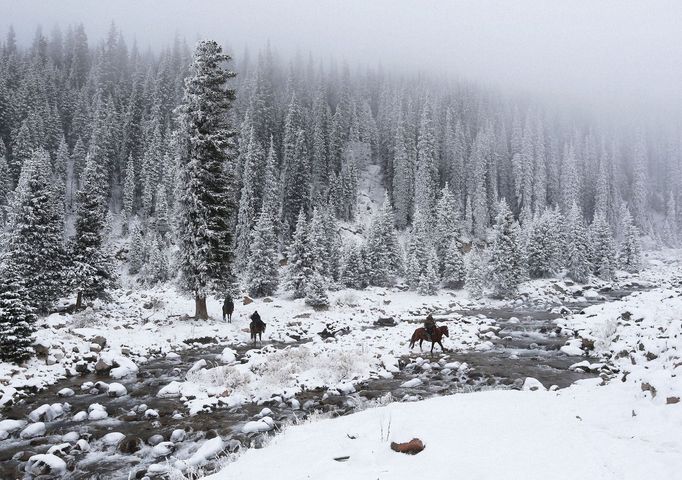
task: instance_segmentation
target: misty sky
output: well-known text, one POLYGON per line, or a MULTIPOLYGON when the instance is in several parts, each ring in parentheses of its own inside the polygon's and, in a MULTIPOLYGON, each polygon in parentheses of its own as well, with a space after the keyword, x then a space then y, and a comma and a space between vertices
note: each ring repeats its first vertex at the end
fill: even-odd
POLYGON ((135 0, 96 1, 92 0, 0 0, 0 31, 4 35, 9 24, 13 24, 20 40, 29 42, 38 23, 48 34, 54 24, 84 23, 90 39, 99 39, 113 19, 129 40, 135 37, 142 48, 150 44, 156 46, 171 40, 176 31, 192 42, 198 37, 211 37, 230 44, 238 54, 246 43, 257 50, 269 39, 278 51, 285 53, 298 50, 348 61, 352 65, 358 62, 417 70, 455 73, 471 80, 549 96, 560 102, 594 107, 622 114, 645 108, 648 114, 672 113, 679 117, 682 110, 682 1, 580 0, 486 0, 464 1, 426 0, 245 0, 241 1, 195 0, 135 0))

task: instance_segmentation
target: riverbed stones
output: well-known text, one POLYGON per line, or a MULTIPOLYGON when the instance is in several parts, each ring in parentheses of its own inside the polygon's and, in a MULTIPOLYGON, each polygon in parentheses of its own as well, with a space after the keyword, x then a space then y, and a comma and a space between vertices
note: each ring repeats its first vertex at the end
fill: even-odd
POLYGON ((186 437, 186 433, 184 429, 176 429, 171 433, 170 440, 171 442, 178 443, 184 441, 186 437))
POLYGON ((20 438, 25 439, 30 439, 44 435, 46 431, 45 423, 41 422, 37 422, 29 425, 20 432, 20 438))
POLYGON ((133 435, 129 435, 124 438, 118 443, 118 450, 123 453, 128 454, 133 454, 141 449, 142 445, 142 440, 138 437, 133 435))

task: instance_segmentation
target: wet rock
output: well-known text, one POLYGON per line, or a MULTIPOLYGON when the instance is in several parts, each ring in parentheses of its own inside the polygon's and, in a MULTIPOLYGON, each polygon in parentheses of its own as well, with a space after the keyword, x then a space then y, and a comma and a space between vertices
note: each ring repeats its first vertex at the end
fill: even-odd
POLYGON ((248 305, 254 302, 252 298, 248 296, 244 296, 243 301, 243 305, 248 305))
POLYGON ((157 418, 159 417, 159 413, 157 410, 153 409, 147 409, 144 413, 145 418, 157 418))
POLYGON ((36 454, 35 452, 31 451, 19 451, 12 456, 12 460, 14 460, 20 462, 27 462, 30 458, 36 454))
POLYGON ((125 439, 125 435, 120 432, 110 432, 103 436, 101 440, 105 445, 110 446, 119 445, 120 442, 125 439))
POLYGON ((391 442, 390 447, 393 451, 397 452, 402 453, 413 455, 417 454, 424 450, 425 446, 421 440, 417 438, 414 438, 408 442, 401 443, 391 442))
POLYGON ((207 431, 206 432, 204 438, 208 440, 209 439, 215 438, 218 437, 218 434, 216 430, 211 429, 207 431))
POLYGON ((99 373, 106 373, 110 371, 113 367, 113 362, 109 362, 104 359, 101 356, 97 361, 95 365, 95 371, 99 373))
POLYGON ((70 443, 62 443, 54 445, 48 449, 47 453, 56 455, 62 457, 66 456, 70 451, 72 447, 70 443))
POLYGON ((33 346, 37 356, 46 356, 48 355, 51 344, 47 342, 41 341, 37 341, 39 342, 34 343, 33 346))
POLYGON ((164 441, 164 439, 163 435, 157 434, 150 436, 147 441, 148 445, 155 446, 164 441))
POLYGON ((657 392, 656 388, 650 384, 646 382, 642 382, 641 386, 641 390, 644 391, 650 391, 653 399, 656 395, 656 391, 657 392))
POLYGON ((666 400, 666 404, 676 404, 680 402, 680 397, 676 396, 671 396, 673 397, 667 397, 666 400))
POLYGON ((186 437, 186 433, 185 430, 181 429, 177 429, 172 432, 170 437, 170 441, 177 443, 184 441, 186 437))
POLYGON ((83 453, 87 452, 90 450, 90 446, 88 442, 84 439, 79 439, 76 443, 71 452, 75 451, 83 453))
POLYGON ((395 326, 396 324, 394 317, 381 317, 376 321, 374 323, 375 325, 380 326, 395 326))
POLYGON ((237 452, 241 447, 242 445, 240 441, 236 439, 231 439, 227 444, 226 448, 228 452, 233 453, 237 452))
POLYGON ((76 393, 70 388, 64 388, 60 390, 59 390, 57 394, 61 397, 70 397, 74 395, 76 393))
POLYGON ((101 351, 102 349, 102 348, 99 344, 95 343, 91 343, 89 348, 91 352, 93 352, 97 353, 101 351))
POLYGON ((175 451, 175 447, 173 442, 167 441, 163 441, 154 446, 152 450, 152 455, 155 457, 165 457, 171 455, 175 451))
POLYGON ((266 297, 262 299, 262 302, 265 303, 272 303, 273 301, 273 299, 269 297, 266 297))
POLYGON ((133 454, 141 449, 142 445, 142 441, 138 436, 129 435, 124 438, 118 443, 118 450, 123 453, 128 454, 133 454))

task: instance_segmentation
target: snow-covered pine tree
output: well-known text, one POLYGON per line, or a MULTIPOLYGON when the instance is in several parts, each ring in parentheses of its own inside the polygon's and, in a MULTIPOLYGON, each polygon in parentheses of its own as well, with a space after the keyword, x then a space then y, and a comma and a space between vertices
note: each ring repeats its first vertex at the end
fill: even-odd
POLYGON ((435 251, 435 248, 431 247, 429 253, 426 267, 420 277, 417 289, 421 295, 433 295, 438 292, 439 280, 439 275, 437 271, 438 258, 435 251))
POLYGON ((184 287, 195 296, 195 318, 207 319, 206 297, 210 292, 225 293, 232 276, 232 224, 234 212, 234 168, 235 158, 233 138, 235 134, 229 119, 229 112, 236 93, 226 85, 228 80, 236 75, 222 66, 231 59, 215 41, 200 41, 196 48, 190 75, 185 81, 185 88, 180 113, 180 125, 182 142, 179 179, 180 183, 178 205, 178 238, 180 249, 179 265, 184 287))
POLYGON ((170 278, 170 266, 164 243, 160 239, 157 235, 153 235, 153 239, 149 245, 148 261, 146 265, 146 281, 152 285, 165 282, 170 278))
POLYGON ((308 225, 305 216, 305 214, 302 210, 299 214, 291 244, 290 243, 288 254, 288 268, 286 278, 286 285, 288 289, 293 290, 294 296, 298 298, 304 297, 306 293, 305 288, 314 272, 310 250, 308 242, 308 225))
POLYGON ((9 167, 6 160, 6 152, 4 148, 4 143, 0 137, 0 229, 1 231, 7 219, 7 210, 12 194, 12 180, 11 180, 9 167))
POLYGON ((518 225, 514 219, 512 213, 508 207, 506 202, 503 198, 499 204, 496 226, 490 257, 490 283, 495 295, 504 298, 514 295, 522 279, 523 273, 521 247, 519 242, 518 225))
POLYGON ((365 256, 363 253, 363 246, 353 243, 346 247, 343 257, 340 275, 340 282, 345 286, 349 288, 360 289, 364 289, 368 284, 367 278, 368 274, 365 256))
POLYGON ((278 270, 277 239, 275 235, 272 220, 272 216, 267 211, 261 211, 251 236, 251 252, 248 260, 247 271, 247 279, 246 283, 249 294, 256 297, 274 295, 279 283, 278 270))
POLYGON ((33 353, 31 346, 33 342, 32 335, 35 330, 34 326, 36 319, 33 309, 27 302, 28 294, 21 281, 21 273, 5 267, 0 270, 0 361, 19 363, 29 358, 33 353))
POLYGON ((40 147, 23 163, 19 183, 13 199, 11 221, 8 231, 10 236, 4 259, 8 266, 8 271, 21 275, 15 280, 21 282, 27 294, 26 302, 40 313, 46 313, 64 291, 64 280, 62 273, 66 263, 64 244, 64 212, 62 199, 57 198, 57 189, 53 187, 50 155, 40 147))
POLYGON ((586 283, 592 271, 590 238, 581 213, 577 205, 573 202, 567 219, 566 238, 566 248, 565 255, 566 261, 567 275, 573 280, 580 283, 586 283))
POLYGON ((156 194, 155 217, 155 229, 161 240, 166 239, 169 232, 170 232, 171 228, 169 217, 169 210, 165 186, 162 182, 157 188, 156 194))
POLYGON ((637 137, 633 154, 633 174, 631 190, 631 202, 632 216, 634 223, 640 230, 646 232, 648 228, 646 210, 648 192, 647 189, 647 174, 646 170, 647 160, 647 150, 644 135, 640 132, 637 137))
POLYGON ((306 286, 306 290, 305 303, 316 309, 321 309, 326 307, 329 305, 329 301, 327 293, 325 280, 319 272, 315 272, 306 286))
POLYGON ((71 283, 77 292, 76 308, 81 308, 83 298, 93 298, 101 295, 115 284, 116 277, 113 263, 109 253, 105 249, 104 229, 106 220, 107 206, 106 189, 104 185, 107 181, 104 169, 105 162, 101 159, 102 151, 98 145, 93 141, 86 161, 86 165, 82 175, 82 186, 78 193, 78 201, 76 214, 75 235, 73 241, 71 257, 73 261, 73 267, 71 273, 71 283))
POLYGON ((429 259, 430 252, 432 245, 430 231, 425 217, 418 209, 415 213, 414 220, 410 234, 408 243, 406 277, 411 288, 416 289, 422 276, 426 271, 429 259))
POLYGON ((434 241, 438 258, 438 271, 441 276, 444 275, 447 258, 452 252, 451 247, 453 240, 457 240, 461 235, 461 227, 458 216, 458 210, 455 198, 450 191, 448 183, 441 191, 436 208, 435 240, 434 241))
POLYGON ((442 283, 445 288, 460 289, 464 285, 466 273, 463 257, 460 248, 460 242, 455 238, 453 238, 446 252, 444 252, 442 283))
POLYGON ((526 261, 528 273, 531 278, 542 278, 554 275, 559 272, 562 267, 563 250, 562 231, 558 216, 554 210, 548 209, 534 219, 530 225, 530 233, 526 249, 526 261))
POLYGON ((433 217, 432 216, 435 204, 435 197, 437 185, 437 166, 435 136, 430 106, 428 100, 423 109, 421 116, 417 146, 417 164, 415 178, 415 209, 419 210, 429 218, 433 217))
POLYGON ((135 175, 135 164, 132 155, 128 158, 123 190, 123 207, 122 232, 125 236, 128 232, 129 225, 133 217, 135 197, 136 188, 135 175))
POLYGON ((141 229, 138 222, 134 222, 131 228, 130 240, 128 258, 128 270, 130 274, 136 274, 140 272, 145 260, 145 253, 144 242, 141 229))
POLYGON ((404 229, 408 224, 412 216, 412 203, 414 176, 414 172, 409 157, 405 140, 405 122, 401 111, 398 118, 398 124, 395 135, 394 146, 395 155, 393 161, 393 179, 392 184, 393 198, 396 212, 395 219, 397 229, 404 229))
POLYGON ((281 205, 281 192, 276 152, 274 144, 274 139, 271 135, 266 164, 264 187, 261 211, 266 213, 271 216, 275 236, 277 237, 280 231, 281 205))
POLYGON ((341 189, 341 219, 348 221, 354 221, 357 205, 358 181, 358 171, 357 160, 353 149, 349 148, 343 156, 343 161, 340 179, 341 189))
POLYGON ((255 130, 251 127, 248 144, 243 147, 244 166, 243 169, 241 194, 240 196, 236 231, 235 264, 239 270, 245 269, 248 263, 249 257, 249 247, 251 240, 251 232, 256 221, 258 203, 257 182, 257 178, 259 166, 263 161, 264 153, 255 135, 255 130))
POLYGON ((465 267, 466 271, 465 282, 465 288, 473 298, 481 298, 485 290, 487 284, 489 269, 489 256, 487 251, 475 246, 465 257, 465 267))
POLYGON ((392 282, 394 277, 399 273, 401 265, 401 257, 400 248, 394 226, 393 210, 387 193, 385 194, 384 201, 381 208, 374 216, 367 233, 366 241, 369 265, 369 284, 379 286, 389 286, 392 282))
POLYGON ((625 207, 623 217, 621 221, 622 223, 623 238, 620 244, 619 253, 619 262, 622 269, 630 273, 638 273, 641 269, 641 252, 640 235, 639 230, 634 223, 634 219, 630 214, 628 209, 625 207))
MULTIPOLYGON (((678 245, 678 241, 677 210, 674 192, 670 191, 667 196, 666 201, 666 209, 661 234, 662 239, 666 246, 671 247, 675 247, 678 245)), ((0 192, 0 206, 2 201, 2 195, 0 192)), ((0 162, 2 161, 0 157, 0 162)))
POLYGON ((611 280, 614 275, 617 261, 616 254, 616 250, 610 227, 603 212, 597 212, 590 227, 590 236, 592 248, 592 257, 591 261, 594 273, 603 280, 611 280))

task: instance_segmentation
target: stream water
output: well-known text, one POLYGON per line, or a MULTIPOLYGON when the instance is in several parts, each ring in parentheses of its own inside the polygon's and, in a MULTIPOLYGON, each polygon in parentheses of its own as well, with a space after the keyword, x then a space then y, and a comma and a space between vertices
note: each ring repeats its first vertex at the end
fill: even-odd
MULTIPOLYGON (((73 431, 90 443, 90 454, 73 451, 66 455, 68 470, 65 479, 113 479, 144 478, 148 465, 164 460, 152 456, 150 437, 161 434, 167 442, 174 430, 183 429, 187 437, 175 447, 190 449, 193 443, 219 435, 231 449, 259 446, 267 433, 242 433, 241 427, 266 406, 272 410, 271 417, 277 424, 306 416, 313 411, 327 412, 333 415, 345 415, 365 406, 369 401, 389 395, 392 400, 412 400, 453 393, 493 388, 520 388, 526 377, 534 377, 547 386, 565 387, 577 380, 595 375, 569 370, 569 366, 586 358, 566 355, 559 350, 568 338, 558 334, 554 320, 560 316, 540 309, 487 309, 489 310, 434 312, 440 322, 456 321, 447 318, 481 314, 496 321, 497 337, 492 340, 494 347, 486 351, 437 352, 431 359, 425 346, 424 352, 415 351, 401 359, 401 371, 389 379, 377 378, 359 384, 354 393, 346 395, 330 395, 322 389, 302 392, 295 397, 305 409, 293 409, 289 403, 275 402, 264 405, 246 404, 233 408, 219 408, 210 413, 189 416, 179 398, 164 399, 157 397, 158 390, 173 380, 182 381, 188 369, 199 359, 213 360, 219 357, 223 346, 209 345, 202 349, 183 351, 177 359, 156 358, 140 365, 137 377, 120 379, 127 389, 128 395, 114 398, 80 388, 85 382, 112 381, 92 374, 66 379, 2 412, 5 418, 22 419, 40 405, 69 402, 71 411, 47 423, 46 435, 29 440, 20 439, 17 431, 0 443, 0 479, 32 478, 23 472, 26 461, 33 454, 44 453, 53 445, 61 443, 63 435, 73 431), (110 417, 102 420, 79 422, 73 420, 73 413, 88 409, 93 402, 105 406, 110 417), (122 432, 135 452, 123 453, 119 447, 102 445, 101 438, 111 432, 122 432), (447 362, 466 362, 471 369, 463 372, 440 367, 447 362), (158 418, 150 420, 144 416, 144 405, 159 412, 158 418), (68 398, 59 397, 57 392, 64 388, 72 388, 76 394, 68 398), (409 388, 400 386, 416 377, 422 384, 409 388), (424 363, 415 361, 419 356, 430 361, 424 363)), ((632 291, 605 292, 608 301, 623 297, 632 291)), ((569 305, 574 311, 599 301, 569 305)), ((238 359, 243 356, 247 348, 237 349, 238 359)))

